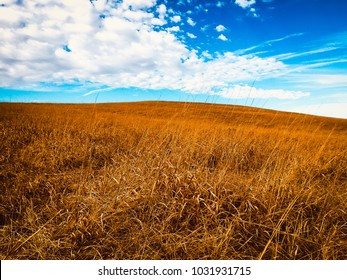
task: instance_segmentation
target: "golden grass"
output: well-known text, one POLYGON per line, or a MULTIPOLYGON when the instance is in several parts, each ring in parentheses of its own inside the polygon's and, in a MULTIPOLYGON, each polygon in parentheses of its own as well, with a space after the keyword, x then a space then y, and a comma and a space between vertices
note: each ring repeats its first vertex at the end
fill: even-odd
POLYGON ((0 104, 0 259, 8 259, 347 259, 347 120, 317 117, 236 106, 198 104, 194 103, 144 102, 136 103, 83 105, 23 104, 0 104))

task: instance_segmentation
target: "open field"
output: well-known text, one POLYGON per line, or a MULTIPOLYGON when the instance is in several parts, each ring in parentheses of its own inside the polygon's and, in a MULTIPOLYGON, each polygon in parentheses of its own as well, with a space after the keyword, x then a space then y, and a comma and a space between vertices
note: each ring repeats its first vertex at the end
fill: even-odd
POLYGON ((159 102, 82 105, 30 104, 0 103, 0 259, 8 259, 347 259, 347 120, 317 117, 236 106, 159 102))

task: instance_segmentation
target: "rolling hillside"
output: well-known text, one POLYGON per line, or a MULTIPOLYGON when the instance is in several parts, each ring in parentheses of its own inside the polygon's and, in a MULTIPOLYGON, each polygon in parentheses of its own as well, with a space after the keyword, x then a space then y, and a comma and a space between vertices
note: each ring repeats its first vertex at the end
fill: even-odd
POLYGON ((0 258, 5 259, 347 259, 347 120, 319 117, 238 106, 191 103, 159 102, 75 105, 69 104, 28 104, 0 103, 0 258))

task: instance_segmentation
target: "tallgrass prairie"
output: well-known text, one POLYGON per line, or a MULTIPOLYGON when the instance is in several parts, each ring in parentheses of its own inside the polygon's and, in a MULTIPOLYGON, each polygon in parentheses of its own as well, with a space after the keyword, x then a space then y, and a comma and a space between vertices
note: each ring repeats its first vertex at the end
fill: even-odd
POLYGON ((58 104, 26 104, 0 103, 0 259, 242 259, 347 259, 347 120, 302 115, 238 106, 193 103, 155 102, 76 105, 58 104))

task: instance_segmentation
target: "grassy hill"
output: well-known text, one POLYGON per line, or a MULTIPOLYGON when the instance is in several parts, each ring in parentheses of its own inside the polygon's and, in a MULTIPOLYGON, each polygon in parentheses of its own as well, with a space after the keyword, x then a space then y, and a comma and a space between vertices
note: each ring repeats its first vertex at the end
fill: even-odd
POLYGON ((26 104, 0 103, 0 257, 10 259, 347 259, 347 120, 319 117, 238 106, 191 103, 157 102, 79 105, 55 104, 26 104))

